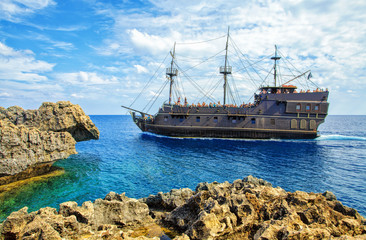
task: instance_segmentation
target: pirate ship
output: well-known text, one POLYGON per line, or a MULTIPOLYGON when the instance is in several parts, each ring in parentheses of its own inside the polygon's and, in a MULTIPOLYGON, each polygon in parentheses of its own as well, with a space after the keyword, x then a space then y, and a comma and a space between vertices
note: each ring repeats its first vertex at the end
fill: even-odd
MULTIPOLYGON (((223 84, 223 103, 209 97, 210 103, 202 102, 188 103, 187 98, 174 93, 174 86, 179 75, 179 67, 176 60, 175 45, 170 54, 172 58, 170 65, 166 70, 166 86, 169 82, 169 100, 163 104, 155 115, 142 111, 134 109, 130 106, 122 106, 130 111, 133 120, 142 131, 173 137, 225 138, 240 138, 263 139, 277 138, 284 139, 312 139, 318 137, 318 127, 326 118, 329 104, 327 100, 329 92, 318 87, 313 90, 307 89, 299 90, 293 83, 301 78, 311 82, 311 71, 291 76, 290 80, 279 82, 279 62, 282 56, 275 45, 274 55, 270 58, 273 64, 267 76, 273 76, 271 83, 265 84, 261 83, 254 94, 252 103, 243 103, 229 102, 229 96, 233 96, 227 78, 233 74, 232 68, 228 63, 228 45, 230 37, 229 30, 226 39, 224 65, 219 68, 219 72, 222 76, 223 84)), ((204 95, 210 95, 209 91, 204 92, 203 87, 198 85, 204 95)), ((249 67, 243 67, 249 72, 249 67)))

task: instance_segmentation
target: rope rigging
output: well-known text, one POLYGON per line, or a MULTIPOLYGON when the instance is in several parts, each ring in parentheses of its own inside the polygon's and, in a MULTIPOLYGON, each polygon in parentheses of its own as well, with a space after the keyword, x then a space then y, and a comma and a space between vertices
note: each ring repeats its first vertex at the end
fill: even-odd
POLYGON ((130 108, 142 94, 147 88, 150 84, 156 75, 156 74, 162 66, 167 58, 169 54, 169 52, 165 57, 164 59, 156 70, 154 74, 151 77, 142 90, 129 106, 130 108))
MULTIPOLYGON (((216 84, 212 86, 212 88, 206 93, 210 95, 213 94, 214 90, 215 92, 216 90, 222 81, 222 79, 219 79, 216 83, 216 84)), ((203 96, 198 102, 206 101, 209 99, 205 96, 203 96)), ((216 102, 215 100, 214 102, 216 102)))
MULTIPOLYGON (((233 104, 240 104, 243 97, 239 90, 236 78, 247 80, 252 86, 256 90, 267 82, 269 87, 271 85, 269 76, 273 76, 278 82, 277 87, 287 83, 286 77, 292 77, 303 89, 304 87, 299 80, 300 75, 295 73, 300 72, 279 50, 278 53, 284 61, 274 67, 265 69, 258 64, 262 63, 269 66, 269 61, 265 62, 267 57, 270 58, 273 54, 264 57, 258 60, 251 60, 239 49, 237 45, 229 35, 224 35, 217 38, 211 39, 205 41, 186 43, 176 43, 176 45, 192 45, 201 44, 221 39, 227 37, 227 43, 231 45, 229 52, 232 53, 234 61, 229 61, 234 65, 236 70, 234 76, 231 71, 231 66, 227 57, 227 48, 219 51, 215 54, 209 57, 203 58, 189 57, 185 57, 168 52, 163 61, 145 85, 142 90, 132 102, 129 107, 136 103, 137 99, 141 96, 162 71, 163 66, 169 66, 171 71, 173 71, 173 67, 177 69, 177 74, 170 73, 169 77, 164 81, 162 86, 155 92, 142 111, 148 112, 154 105, 169 82, 171 83, 172 99, 185 98, 189 96, 195 96, 192 93, 192 88, 188 88, 181 79, 186 79, 201 95, 199 102, 203 100, 214 102, 219 102, 214 96, 223 80, 221 75, 217 72, 210 75, 208 84, 202 84, 200 80, 196 80, 204 77, 202 73, 194 79, 188 75, 190 71, 204 65, 204 68, 209 68, 211 63, 216 65, 218 62, 222 62, 223 56, 225 56, 225 68, 224 73, 220 67, 220 72, 225 74, 226 84, 226 93, 229 101, 233 104), (166 63, 167 57, 172 54, 172 63, 166 63), (180 62, 185 66, 181 67, 178 63, 178 57, 180 62), (214 81, 216 76, 220 76, 220 80, 214 81), (227 80, 226 75, 231 75, 227 80), (185 87, 189 91, 185 92, 185 87), (228 65, 229 70, 225 69, 228 65), (226 51, 225 55, 222 54, 226 51)), ((308 81, 317 86, 317 85, 309 79, 310 75, 306 78, 304 74, 307 89, 309 89, 308 81)), ((254 97, 252 95, 248 102, 254 97)))
POLYGON ((145 111, 145 108, 151 103, 150 107, 148 108, 146 112, 149 112, 152 107, 162 92, 166 86, 169 82, 169 80, 167 79, 164 84, 165 85, 162 85, 158 92, 158 94, 155 94, 155 99, 153 96, 151 99, 149 103, 144 107, 142 111, 145 111))
MULTIPOLYGON (((207 97, 211 100, 215 99, 211 96, 207 95, 207 93, 205 93, 205 92, 192 78, 187 75, 186 74, 184 71, 181 71, 181 72, 190 82, 193 86, 197 88, 197 91, 198 89, 201 93, 202 94, 207 97)), ((179 69, 180 69, 178 65, 177 67, 179 69)))
POLYGON ((207 40, 198 42, 182 43, 177 43, 175 44, 182 45, 187 45, 200 44, 213 41, 223 38, 227 37, 226 33, 225 35, 212 39, 207 40))

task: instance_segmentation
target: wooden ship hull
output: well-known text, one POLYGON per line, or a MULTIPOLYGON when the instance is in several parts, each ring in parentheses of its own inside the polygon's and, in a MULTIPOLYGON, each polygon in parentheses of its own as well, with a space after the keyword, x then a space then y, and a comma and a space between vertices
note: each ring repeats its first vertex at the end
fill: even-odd
POLYGON ((240 138, 263 139, 277 138, 286 139, 312 139, 318 136, 318 126, 323 123, 327 114, 329 102, 327 102, 328 92, 293 93, 258 94, 257 101, 253 106, 241 107, 220 106, 210 107, 200 107, 173 105, 164 104, 160 109, 158 113, 152 118, 140 117, 136 117, 135 113, 132 114, 134 121, 143 132, 147 132, 174 137, 224 138, 240 138))
POLYGON ((274 138, 287 139, 312 139, 318 137, 318 126, 324 122, 328 112, 328 90, 322 90, 318 87, 313 91, 296 91, 296 86, 287 84, 301 77, 308 73, 307 79, 312 83, 310 70, 297 76, 282 84, 278 84, 279 80, 277 72, 277 61, 281 59, 275 47, 275 55, 270 59, 274 60, 273 73, 274 84, 259 87, 259 94, 255 93, 253 103, 240 105, 232 104, 227 104, 230 88, 227 77, 231 74, 232 68, 228 64, 228 52, 229 30, 226 43, 225 65, 219 68, 224 80, 223 91, 223 104, 218 103, 202 104, 189 104, 185 98, 184 104, 180 104, 180 95, 176 96, 177 102, 173 103, 173 89, 178 73, 178 67, 175 57, 175 49, 171 52, 172 60, 166 71, 166 79, 170 82, 169 101, 162 106, 154 116, 128 107, 121 106, 131 111, 133 120, 142 131, 166 136, 177 137, 216 138, 235 138, 268 139, 274 138))

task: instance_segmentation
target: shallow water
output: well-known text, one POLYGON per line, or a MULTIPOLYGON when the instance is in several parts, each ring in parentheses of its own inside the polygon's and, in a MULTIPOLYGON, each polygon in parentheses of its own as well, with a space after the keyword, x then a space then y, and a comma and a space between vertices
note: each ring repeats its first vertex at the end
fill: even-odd
POLYGON ((61 203, 67 201, 75 201, 80 204, 85 201, 104 197, 110 190, 119 193, 125 192, 128 197, 139 198, 176 188, 188 187, 192 189, 200 182, 230 181, 252 175, 266 180, 289 191, 323 192, 327 190, 334 192, 338 199, 346 205, 357 209, 362 215, 366 217, 366 128, 365 124, 366 116, 328 116, 325 123, 320 128, 320 137, 314 140, 232 140, 210 139, 188 139, 170 138, 141 133, 132 121, 130 116, 90 116, 101 132, 100 140, 76 143, 78 154, 57 162, 56 165, 65 168, 65 174, 27 185, 0 198, 0 221, 4 220, 11 212, 28 205, 30 212, 46 206, 56 207, 61 203))

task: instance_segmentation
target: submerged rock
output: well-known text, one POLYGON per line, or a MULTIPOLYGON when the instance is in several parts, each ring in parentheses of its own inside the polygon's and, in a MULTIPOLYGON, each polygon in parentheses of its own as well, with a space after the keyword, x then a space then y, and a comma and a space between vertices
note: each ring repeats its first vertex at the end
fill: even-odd
POLYGON ((69 102, 65 102, 61 101, 56 103, 43 103, 41 107, 37 110, 25 110, 17 106, 10 107, 7 109, 0 107, 0 185, 1 185, 47 173, 51 168, 52 164, 57 160, 67 158, 72 154, 76 154, 75 145, 77 141, 81 141, 99 138, 99 132, 88 116, 86 116, 79 105, 74 105, 69 102))
POLYGON ((11 214, 2 225, 1 237, 5 239, 149 239, 173 239, 177 240, 200 239, 366 239, 366 220, 353 209, 345 206, 335 198, 334 194, 330 192, 323 193, 287 192, 281 188, 274 188, 266 181, 250 176, 242 180, 237 180, 232 183, 200 183, 197 187, 195 192, 185 189, 173 190, 168 193, 159 193, 144 199, 137 200, 127 197, 123 194, 110 193, 103 199, 98 199, 94 202, 85 202, 79 207, 76 202, 68 202, 61 204, 59 212, 52 208, 44 208, 28 214, 27 207, 11 214), (167 227, 174 230, 166 237, 167 227), (161 212, 157 218, 157 211, 161 212))

